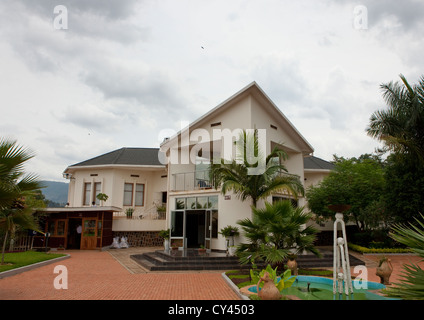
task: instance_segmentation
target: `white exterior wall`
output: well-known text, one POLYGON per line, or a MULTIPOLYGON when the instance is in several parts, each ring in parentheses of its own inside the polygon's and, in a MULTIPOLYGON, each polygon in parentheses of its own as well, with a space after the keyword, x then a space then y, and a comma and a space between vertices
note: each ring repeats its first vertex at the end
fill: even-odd
MULTIPOLYGON (((231 106, 227 108, 223 111, 219 111, 209 117, 198 122, 194 127, 190 128, 191 132, 199 128, 204 129, 213 140, 213 130, 216 129, 235 131, 235 129, 266 129, 266 152, 269 153, 273 144, 282 144, 289 155, 289 159, 284 163, 291 174, 298 175, 303 183, 304 178, 303 157, 302 152, 283 125, 277 122, 277 118, 266 111, 251 94, 233 102, 231 106), (211 124, 220 122, 222 124, 211 128, 211 124), (277 130, 270 128, 271 124, 277 126, 277 130)), ((218 232, 227 225, 238 226, 236 221, 247 218, 251 219, 251 200, 249 199, 243 202, 235 195, 231 193, 226 195, 232 198, 225 200, 225 196, 213 189, 205 190, 169 192, 169 205, 168 218, 171 211, 175 209, 175 199, 181 197, 205 196, 214 194, 218 194, 218 232)), ((190 164, 172 163, 172 160, 188 159, 187 156, 181 158, 174 153, 173 158, 169 157, 169 189, 173 186, 174 173, 195 172, 195 164, 190 164)), ((211 249, 225 250, 225 239, 218 233, 218 238, 212 239, 211 249)), ((167 147, 172 149, 172 151, 187 152, 187 148, 182 150, 180 145, 177 145, 178 139, 174 139, 168 143, 167 147)), ((187 144, 189 135, 186 131, 182 136, 181 140, 187 144)), ((221 141, 220 146, 221 157, 223 154, 224 142, 221 141)), ((243 237, 241 236, 236 239, 236 244, 244 241, 243 237)), ((257 205, 260 208, 264 206, 264 201, 259 201, 257 205)), ((198 143, 201 139, 194 141, 189 141, 191 145, 198 143)), ((299 204, 303 205, 305 199, 301 199, 299 204)), ((266 201, 272 202, 272 195, 266 201)), ((170 229, 170 221, 168 221, 168 226, 170 229)))
MULTIPOLYGON (((72 178, 69 185, 68 200, 70 207, 84 207, 83 203, 84 197, 84 183, 92 183, 92 192, 91 197, 93 200, 94 188, 94 183, 101 182, 101 192, 108 195, 108 200, 103 202, 102 206, 112 206, 122 208, 123 214, 127 208, 134 207, 133 217, 137 217, 144 214, 145 215, 156 212, 156 204, 162 203, 162 192, 167 192, 167 184, 166 169, 146 168, 142 169, 128 166, 120 168, 103 168, 95 167, 72 169, 72 178), (125 183, 140 184, 144 184, 144 206, 123 206, 124 186, 125 183), (130 175, 138 175, 139 177, 133 177, 130 175), (91 176, 96 173, 98 176, 91 176)), ((114 217, 112 229, 115 231, 158 231, 166 228, 166 220, 152 220, 151 218, 143 219, 134 219, 118 218, 114 217)))

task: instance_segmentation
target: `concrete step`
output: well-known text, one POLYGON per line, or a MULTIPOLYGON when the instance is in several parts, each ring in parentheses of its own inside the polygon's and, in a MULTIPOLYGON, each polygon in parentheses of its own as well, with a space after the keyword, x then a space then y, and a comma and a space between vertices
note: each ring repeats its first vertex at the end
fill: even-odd
MULTIPOLYGON (((152 271, 179 270, 219 270, 246 269, 250 268, 249 264, 244 265, 240 265, 237 257, 233 256, 228 256, 224 253, 211 252, 204 254, 199 254, 194 250, 187 250, 175 252, 170 251, 166 252, 160 250, 158 251, 134 255, 130 257, 145 268, 152 271)), ((333 256, 327 252, 320 258, 312 254, 298 255, 297 258, 298 267, 302 268, 333 267, 333 256)), ((351 266, 363 265, 366 263, 355 257, 349 254, 351 266)))
POLYGON ((248 266, 240 266, 238 261, 230 258, 226 261, 219 259, 180 259, 173 261, 167 260, 163 258, 157 253, 146 253, 139 255, 132 255, 131 258, 145 268, 151 271, 182 270, 227 270, 244 268, 248 268, 248 266))

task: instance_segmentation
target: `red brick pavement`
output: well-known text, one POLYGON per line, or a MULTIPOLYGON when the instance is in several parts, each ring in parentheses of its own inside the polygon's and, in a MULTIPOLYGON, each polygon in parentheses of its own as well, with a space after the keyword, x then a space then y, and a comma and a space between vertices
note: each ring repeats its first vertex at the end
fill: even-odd
POLYGON ((0 280, 0 300, 101 300, 105 299, 120 300, 234 300, 239 298, 222 277, 221 272, 181 273, 154 273, 132 274, 107 252, 93 251, 71 251, 71 258, 5 278, 0 280), (65 265, 68 272, 68 289, 54 289, 54 280, 59 274, 53 273, 56 265, 65 265))
MULTIPOLYGON (((154 273, 144 273, 132 274, 107 252, 91 251, 71 251, 71 258, 0 280, 0 300, 141 300, 235 300, 239 299, 222 277, 220 272, 154 273), (58 274, 53 273, 55 265, 65 265, 68 271, 68 289, 55 289, 53 283, 58 274)), ((385 255, 390 259, 394 269, 390 281, 395 282, 401 279, 402 266, 406 264, 417 263, 424 269, 424 263, 420 257, 412 255, 385 255)), ((359 257, 366 262, 368 274, 368 280, 379 282, 380 278, 375 275, 376 268, 381 255, 363 255, 359 257)), ((352 276, 356 275, 352 267, 352 276)))
MULTIPOLYGON (((390 259, 390 263, 392 264, 393 270, 392 274, 390 278, 390 283, 399 282, 402 278, 403 266, 406 264, 416 264, 424 269, 424 263, 422 258, 416 255, 402 254, 385 254, 384 256, 390 259)), ((369 281, 380 282, 380 278, 376 274, 376 269, 378 265, 379 261, 383 256, 379 254, 368 254, 366 255, 360 255, 359 258, 365 262, 367 267, 368 279, 369 281)), ((352 276, 356 276, 357 274, 353 273, 353 267, 351 272, 352 276)))

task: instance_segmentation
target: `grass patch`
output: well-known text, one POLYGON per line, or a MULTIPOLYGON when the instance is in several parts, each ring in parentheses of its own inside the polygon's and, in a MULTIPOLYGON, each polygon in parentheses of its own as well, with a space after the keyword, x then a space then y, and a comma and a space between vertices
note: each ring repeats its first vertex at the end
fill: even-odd
POLYGON ((299 269, 298 272, 299 275, 318 276, 327 277, 333 277, 333 272, 332 270, 320 269, 299 269))
POLYGON ((2 272, 13 269, 25 266, 44 261, 60 257, 65 256, 65 254, 55 254, 42 252, 30 251, 25 252, 9 253, 5 253, 4 261, 5 265, 0 265, 0 272, 2 272))

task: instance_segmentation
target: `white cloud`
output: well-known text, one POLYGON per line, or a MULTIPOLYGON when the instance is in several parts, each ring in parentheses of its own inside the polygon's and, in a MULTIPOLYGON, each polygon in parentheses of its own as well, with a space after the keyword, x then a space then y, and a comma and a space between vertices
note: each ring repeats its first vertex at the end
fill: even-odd
POLYGON ((0 136, 11 136, 37 152, 37 157, 31 161, 31 169, 46 179, 61 179, 61 173, 66 166, 123 146, 158 147, 160 131, 179 130, 180 121, 193 121, 249 83, 254 79, 314 147, 318 156, 331 161, 332 155, 355 156, 372 151, 379 143, 366 136, 365 130, 371 113, 385 105, 378 85, 395 80, 401 72, 414 84, 424 69, 422 54, 424 25, 421 19, 424 7, 420 1, 408 0, 406 4, 393 0, 382 2, 367 0, 362 3, 368 8, 369 19, 368 30, 354 30, 353 25, 353 9, 357 2, 332 0, 289 2, 276 0, 256 1, 198 1, 190 0, 170 1, 102 1, 66 0, 60 2, 69 9, 68 30, 54 30, 53 25, 55 0, 23 1, 1 1, 0 6, 0 70, 1 103, 0 136))

